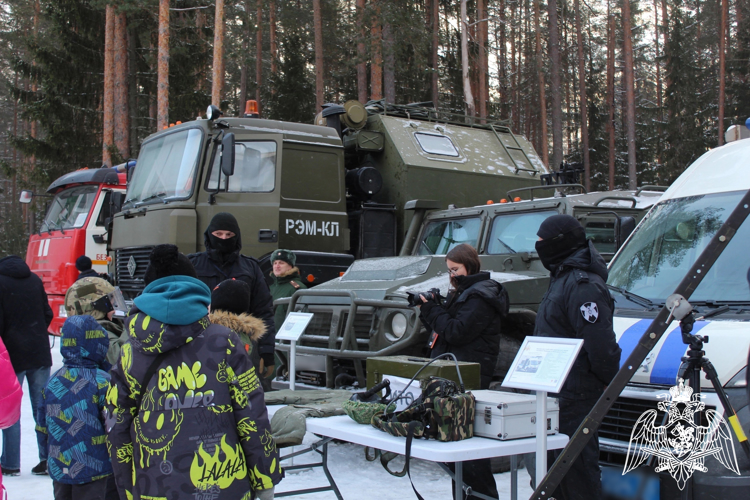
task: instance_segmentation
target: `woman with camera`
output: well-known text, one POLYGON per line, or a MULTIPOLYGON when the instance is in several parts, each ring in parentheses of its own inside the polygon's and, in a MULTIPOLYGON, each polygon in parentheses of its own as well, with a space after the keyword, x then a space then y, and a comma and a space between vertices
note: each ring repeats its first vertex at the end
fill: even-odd
MULTIPOLYGON (((449 251, 445 258, 452 288, 443 303, 438 303, 432 295, 427 298, 421 294, 420 319, 431 333, 428 340, 432 358, 450 351, 460 361, 480 363, 481 368, 481 389, 489 388, 499 351, 502 318, 508 314, 509 302, 507 293, 501 284, 491 279, 489 272, 481 272, 478 252, 469 244, 461 244, 449 251)), ((464 463, 464 480, 474 491, 496 498, 498 494, 488 458, 464 463)))

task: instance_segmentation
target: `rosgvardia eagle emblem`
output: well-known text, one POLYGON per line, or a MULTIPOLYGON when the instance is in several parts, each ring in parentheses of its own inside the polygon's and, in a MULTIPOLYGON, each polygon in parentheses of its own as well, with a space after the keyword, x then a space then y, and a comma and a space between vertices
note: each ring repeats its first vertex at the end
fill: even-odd
POLYGON ((682 490, 694 471, 707 472, 704 462, 706 457, 713 456, 726 468, 740 475, 730 427, 721 415, 712 409, 705 410, 705 404, 701 402, 699 394, 693 394, 693 389, 680 379, 678 385, 671 387, 668 394, 659 395, 668 400, 658 402, 658 409, 667 413, 666 425, 656 425, 657 410, 649 410, 643 413, 633 428, 626 458, 623 475, 638 467, 650 456, 654 456, 657 461, 655 472, 668 471, 682 490), (704 411, 708 425, 703 426, 694 423, 694 413, 704 411))

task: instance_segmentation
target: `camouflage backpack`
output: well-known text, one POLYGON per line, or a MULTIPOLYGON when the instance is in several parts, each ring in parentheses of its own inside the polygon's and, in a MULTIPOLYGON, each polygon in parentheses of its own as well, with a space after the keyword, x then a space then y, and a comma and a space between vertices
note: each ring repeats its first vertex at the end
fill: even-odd
MULTIPOLYGON (((387 464, 397 455, 389 452, 380 452, 381 465, 392 475, 402 477, 408 474, 411 482, 409 467, 411 447, 413 437, 446 441, 457 441, 473 437, 476 400, 471 393, 465 393, 461 387, 453 381, 431 376, 421 395, 403 411, 394 413, 380 413, 373 416, 371 422, 373 426, 395 436, 406 436, 404 467, 402 471, 392 471, 387 464)), ((424 500, 412 482, 412 487, 419 500, 424 500)))
POLYGON ((408 437, 411 428, 413 437, 429 439, 436 439, 440 441, 457 441, 472 437, 475 412, 475 397, 470 393, 464 393, 456 383, 450 380, 436 377, 431 377, 419 397, 403 411, 385 415, 381 413, 374 416, 372 420, 372 425, 392 435, 408 437))

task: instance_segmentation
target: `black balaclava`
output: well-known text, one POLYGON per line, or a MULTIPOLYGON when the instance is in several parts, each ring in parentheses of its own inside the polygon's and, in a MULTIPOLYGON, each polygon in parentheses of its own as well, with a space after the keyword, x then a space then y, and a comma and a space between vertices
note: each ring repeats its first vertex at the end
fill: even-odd
POLYGON ((537 233, 542 240, 536 242, 535 247, 542 263, 546 269, 554 272, 558 265, 580 248, 586 246, 586 238, 584 229, 576 218, 569 215, 559 214, 550 217, 543 221, 537 233))
POLYGON ((234 216, 230 213, 222 212, 214 216, 204 234, 205 238, 205 244, 210 257, 221 264, 231 263, 235 261, 241 248, 240 228, 234 216), (232 238, 226 239, 217 238, 212 233, 218 230, 231 231, 236 235, 232 238))

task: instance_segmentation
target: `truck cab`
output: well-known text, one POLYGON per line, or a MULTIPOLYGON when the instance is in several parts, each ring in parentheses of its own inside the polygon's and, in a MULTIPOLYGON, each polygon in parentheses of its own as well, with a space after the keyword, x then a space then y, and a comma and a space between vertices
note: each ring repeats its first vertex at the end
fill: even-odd
MULTIPOLYGON (((615 301, 614 328, 622 351, 621 364, 625 361, 660 309, 694 263, 707 244, 750 187, 750 140, 744 139, 721 146, 706 153, 690 166, 671 186, 660 200, 643 219, 610 263, 608 283, 615 301)), ((710 338, 704 347, 705 355, 713 364, 745 431, 750 428, 750 413, 746 389, 747 362, 750 345, 750 287, 748 283, 750 264, 750 220, 745 220, 689 299, 699 317, 726 305, 726 311, 696 323, 693 332, 710 338)), ((676 384, 677 373, 688 348, 683 342, 678 321, 673 321, 655 347, 648 355, 602 422, 599 433, 602 462, 622 467, 627 453, 633 427, 642 412, 656 408, 659 397, 676 384)), ((705 459, 706 472, 695 471, 693 478, 693 498, 750 498, 750 460, 742 451, 733 433, 734 447, 742 475, 738 476, 726 469, 711 456, 705 459)), ((701 377, 701 389, 706 409, 722 409, 718 398, 709 381, 701 377)), ((659 411, 657 422, 661 421, 664 412, 659 411)))
MULTIPOLYGON (((553 214, 569 214, 578 218, 605 257, 613 255, 617 244, 623 241, 628 224, 632 228, 645 211, 659 199, 661 192, 645 190, 586 193, 582 186, 555 185, 511 190, 501 202, 425 213, 431 204, 415 200, 405 206, 415 213, 399 257, 366 259, 354 262, 343 276, 309 290, 298 290, 289 300, 289 310, 315 313, 313 319, 297 345, 297 379, 312 385, 334 387, 336 378, 342 373, 353 377, 363 387, 366 367, 368 357, 401 354, 422 356, 426 354, 427 333, 418 318, 418 311, 407 303, 407 294, 438 288, 444 297, 449 290, 449 277, 445 265, 445 254, 458 244, 467 243, 478 249, 483 270, 492 271, 492 278, 505 285, 511 299, 511 310, 504 330, 508 333, 501 341, 501 355, 496 366, 496 377, 500 380, 508 368, 524 336, 532 332, 537 308, 548 286, 549 273, 542 265, 535 250, 536 233, 542 221, 553 214), (534 197, 540 190, 546 190, 546 198, 534 197), (572 189, 582 194, 565 195, 572 189)), ((283 354, 289 351, 289 345, 278 344, 277 349, 283 354)), ((281 379, 285 376, 286 365, 280 368, 281 379)))
MULTIPOLYGON (((42 279, 54 317, 48 329, 50 334, 59 336, 61 327, 67 316, 64 304, 64 297, 67 290, 76 280, 79 273, 75 266, 76 259, 84 254, 92 260, 92 269, 100 273, 107 273, 109 262, 106 245, 106 224, 111 215, 111 200, 114 193, 125 193, 127 175, 112 168, 80 170, 66 174, 53 182, 46 191, 52 197, 38 232, 30 235, 26 256, 26 262, 30 269, 42 279)), ((30 201, 30 193, 25 197, 30 201)))

